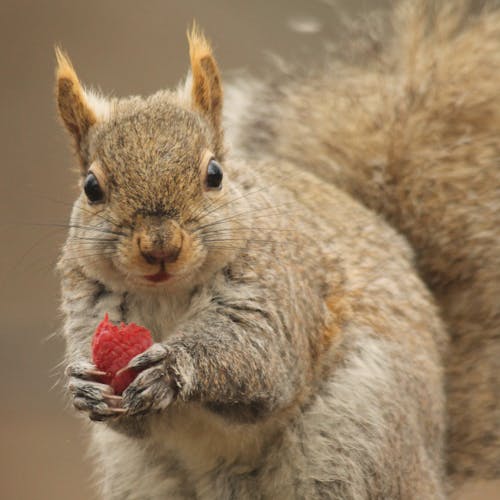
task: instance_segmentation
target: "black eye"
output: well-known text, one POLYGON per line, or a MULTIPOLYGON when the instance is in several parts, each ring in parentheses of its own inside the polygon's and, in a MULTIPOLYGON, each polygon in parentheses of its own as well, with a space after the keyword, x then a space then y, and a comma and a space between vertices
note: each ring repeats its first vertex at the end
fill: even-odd
POLYGON ((207 173, 205 183, 207 188, 212 189, 216 189, 221 187, 223 177, 223 173, 220 165, 213 159, 209 163, 207 169, 207 173))
POLYGON ((95 175, 91 171, 87 176, 84 183, 84 191, 88 199, 92 203, 96 203, 104 201, 104 193, 95 175))

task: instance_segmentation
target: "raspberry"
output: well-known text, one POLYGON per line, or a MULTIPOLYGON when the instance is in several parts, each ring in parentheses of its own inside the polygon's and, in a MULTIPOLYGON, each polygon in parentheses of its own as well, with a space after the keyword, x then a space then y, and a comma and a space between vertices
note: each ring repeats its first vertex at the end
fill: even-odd
POLYGON ((116 376, 116 372, 125 367, 132 358, 141 353, 151 346, 153 342, 150 332, 146 328, 133 323, 116 325, 109 321, 108 314, 106 314, 104 319, 97 327, 92 340, 92 356, 94 364, 98 369, 107 373, 103 378, 103 383, 110 385, 114 390, 116 394, 121 394, 134 379, 138 372, 132 369, 127 370, 116 376))

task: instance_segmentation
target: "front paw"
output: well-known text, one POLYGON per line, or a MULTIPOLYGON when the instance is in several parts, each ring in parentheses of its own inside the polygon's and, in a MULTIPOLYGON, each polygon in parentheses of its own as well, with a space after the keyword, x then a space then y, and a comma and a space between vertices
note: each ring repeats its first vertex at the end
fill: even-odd
POLYGON ((141 372, 123 393, 123 407, 128 415, 139 415, 164 410, 173 402, 177 394, 177 385, 172 376, 168 374, 166 362, 162 361, 141 372))
POLYGON ((172 373, 168 368, 169 364, 170 353, 167 347, 159 343, 155 343, 148 349, 131 360, 125 369, 143 370, 141 372, 123 393, 123 406, 129 415, 136 415, 163 410, 169 406, 176 397, 178 390, 178 385, 172 373))
POLYGON ((91 364, 85 361, 80 361, 69 365, 66 371, 70 378, 68 388, 73 398, 73 405, 77 410, 86 412, 91 420, 100 421, 123 414, 125 411, 122 407, 122 398, 113 394, 113 389, 108 385, 101 382, 106 373, 98 370, 91 364))

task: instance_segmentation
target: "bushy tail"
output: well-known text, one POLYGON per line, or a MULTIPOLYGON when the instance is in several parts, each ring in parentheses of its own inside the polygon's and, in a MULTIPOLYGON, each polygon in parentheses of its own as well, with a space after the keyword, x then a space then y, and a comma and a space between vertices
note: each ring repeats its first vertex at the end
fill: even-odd
POLYGON ((230 108, 229 122, 236 149, 249 154, 285 158, 307 167, 324 179, 336 184, 366 205, 381 214, 406 236, 416 251, 418 268, 440 304, 452 338, 450 353, 447 360, 449 411, 449 472, 457 480, 472 476, 487 478, 500 476, 500 11, 488 7, 478 14, 465 2, 408 1, 398 5, 392 18, 393 34, 386 40, 370 38, 371 58, 364 58, 363 65, 337 60, 303 75, 293 70, 280 74, 273 82, 239 85, 239 92, 253 105, 230 108))

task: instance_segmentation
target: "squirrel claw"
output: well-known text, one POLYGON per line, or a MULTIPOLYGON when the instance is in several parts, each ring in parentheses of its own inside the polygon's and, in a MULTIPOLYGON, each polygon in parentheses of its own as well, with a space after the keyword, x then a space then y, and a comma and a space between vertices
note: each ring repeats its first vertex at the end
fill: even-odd
POLYGON ((117 401, 121 401, 123 399, 122 396, 118 395, 110 394, 105 394, 103 395, 104 399, 117 401))
POLYGON ((127 410, 123 408, 110 408, 109 411, 117 416, 127 413, 127 410))
POLYGON ((98 377, 106 376, 106 372, 96 369, 94 365, 85 361, 80 361, 71 364, 66 368, 65 372, 67 376, 74 377, 87 380, 92 380, 98 377))
POLYGON ((123 368, 118 371, 115 376, 117 376, 127 370, 131 369, 135 369, 140 370, 154 365, 163 360, 167 357, 168 352, 167 348, 163 345, 159 343, 152 344, 152 346, 142 353, 136 356, 123 368))
POLYGON ((119 376, 126 371, 130 369, 130 368, 128 365, 120 369, 115 373, 115 377, 117 377, 119 376))
MULTIPOLYGON (((103 394, 103 399, 108 405, 110 409, 115 410, 122 410, 122 404, 123 400, 122 396, 110 394, 103 394)), ((124 413, 121 411, 117 412, 120 413, 124 413)))

